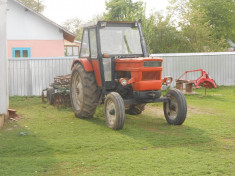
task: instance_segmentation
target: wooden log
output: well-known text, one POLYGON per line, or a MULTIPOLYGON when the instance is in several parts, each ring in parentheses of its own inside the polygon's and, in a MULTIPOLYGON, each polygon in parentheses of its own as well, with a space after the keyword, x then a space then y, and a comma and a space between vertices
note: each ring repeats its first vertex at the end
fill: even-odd
POLYGON ((183 91, 183 83, 178 83, 177 81, 176 85, 176 89, 183 91))
POLYGON ((192 93, 193 91, 192 85, 194 85, 192 83, 188 83, 187 85, 186 83, 186 92, 188 93, 192 93))

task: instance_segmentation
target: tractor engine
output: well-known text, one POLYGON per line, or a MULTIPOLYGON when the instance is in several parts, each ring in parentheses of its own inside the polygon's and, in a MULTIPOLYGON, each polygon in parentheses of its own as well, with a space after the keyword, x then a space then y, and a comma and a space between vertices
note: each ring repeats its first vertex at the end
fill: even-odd
POLYGON ((115 62, 115 70, 118 72, 117 79, 119 83, 118 89, 117 91, 122 95, 126 97, 140 99, 142 99, 148 102, 151 102, 151 99, 155 99, 160 97, 161 95, 161 89, 162 83, 166 83, 169 84, 172 82, 172 78, 170 77, 163 79, 162 78, 162 59, 150 58, 125 58, 121 59, 116 59, 115 62))

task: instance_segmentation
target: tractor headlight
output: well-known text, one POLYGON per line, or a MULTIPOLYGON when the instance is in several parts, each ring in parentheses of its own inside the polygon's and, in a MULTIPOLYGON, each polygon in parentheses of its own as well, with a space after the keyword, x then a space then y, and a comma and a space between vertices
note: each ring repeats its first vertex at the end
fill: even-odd
POLYGON ((121 85, 126 86, 128 84, 128 80, 125 78, 121 78, 119 81, 121 85))
POLYGON ((173 80, 173 78, 168 76, 164 78, 163 82, 166 84, 171 84, 173 80))

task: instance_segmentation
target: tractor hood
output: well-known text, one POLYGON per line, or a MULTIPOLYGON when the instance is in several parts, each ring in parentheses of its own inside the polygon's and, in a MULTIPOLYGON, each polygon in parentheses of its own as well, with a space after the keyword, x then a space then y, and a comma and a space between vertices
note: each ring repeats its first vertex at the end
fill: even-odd
POLYGON ((163 60, 159 58, 155 58, 149 57, 147 58, 141 57, 139 58, 123 58, 117 59, 115 60, 116 66, 116 70, 119 71, 136 71, 141 70, 158 71, 162 70, 162 62, 163 60))

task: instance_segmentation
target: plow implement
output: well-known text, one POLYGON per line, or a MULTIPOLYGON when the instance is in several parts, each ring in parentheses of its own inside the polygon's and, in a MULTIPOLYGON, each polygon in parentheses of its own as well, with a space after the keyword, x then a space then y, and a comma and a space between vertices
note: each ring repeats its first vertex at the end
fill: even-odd
POLYGON ((193 85, 198 89, 200 87, 205 87, 205 97, 206 95, 206 88, 216 88, 216 85, 214 79, 210 78, 207 72, 202 69, 195 69, 197 70, 192 70, 184 72, 177 80, 176 78, 176 88, 182 91, 183 89, 183 84, 186 84, 186 92, 191 93, 193 85), (189 80, 188 77, 189 77, 188 74, 190 73, 194 73, 197 72, 201 73, 201 74, 197 79, 193 80, 189 80))
POLYGON ((50 84, 50 86, 42 91, 42 101, 44 102, 48 102, 52 105, 56 106, 57 107, 66 107, 71 106, 70 97, 70 84, 71 76, 70 74, 68 75, 58 76, 54 78, 54 83, 50 84))

